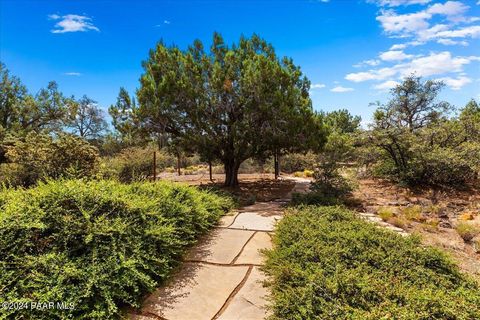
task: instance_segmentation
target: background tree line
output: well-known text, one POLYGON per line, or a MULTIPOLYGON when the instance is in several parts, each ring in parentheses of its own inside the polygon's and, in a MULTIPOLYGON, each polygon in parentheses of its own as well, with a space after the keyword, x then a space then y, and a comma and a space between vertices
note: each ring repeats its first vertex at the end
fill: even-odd
POLYGON ((79 99, 63 95, 54 81, 35 94, 30 93, 17 77, 11 75, 4 65, 0 65, 0 178, 13 184, 28 185, 46 177, 79 176, 121 177, 124 181, 148 177, 152 172, 151 153, 160 149, 161 170, 174 165, 172 156, 177 159, 177 168, 189 157, 196 156, 199 162, 222 165, 226 186, 236 186, 241 165, 251 160, 263 163, 272 158, 275 175, 279 175, 281 158, 287 170, 314 169, 318 190, 337 196, 347 190, 341 168, 348 163, 366 166, 368 174, 410 185, 462 186, 477 179, 480 166, 480 108, 474 99, 458 111, 446 101, 438 101, 438 95, 444 85, 439 81, 423 80, 412 74, 391 91, 391 99, 385 104, 377 103, 377 109, 368 128, 360 128, 361 119, 344 110, 329 112, 314 112, 309 95, 310 82, 290 58, 277 56, 273 46, 255 34, 251 38, 241 37, 237 43, 229 45, 216 32, 208 51, 198 39, 185 50, 159 42, 142 64, 144 70, 135 97, 121 87, 116 102, 108 108, 112 126, 107 125, 106 116, 94 100, 84 95, 79 99))

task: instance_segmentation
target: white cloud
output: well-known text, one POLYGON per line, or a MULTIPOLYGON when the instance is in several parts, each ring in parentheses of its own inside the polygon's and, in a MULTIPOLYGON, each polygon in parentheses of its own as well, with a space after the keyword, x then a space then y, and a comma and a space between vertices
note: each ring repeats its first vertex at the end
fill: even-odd
POLYGON ((463 28, 455 30, 449 30, 438 32, 435 37, 442 38, 465 38, 467 37, 476 38, 480 37, 480 25, 478 26, 470 26, 463 28))
POLYGON ((387 51, 380 54, 379 58, 385 61, 399 61, 411 58, 414 55, 405 54, 403 51, 399 50, 390 50, 392 51, 387 51))
POLYGON ((380 60, 376 59, 371 59, 369 60, 365 60, 353 66, 357 68, 359 67, 366 66, 376 66, 380 64, 381 62, 380 60))
POLYGON ((90 21, 93 20, 89 17, 80 15, 70 14, 62 16, 56 14, 52 14, 47 17, 53 20, 59 20, 51 31, 53 33, 81 32, 90 31, 88 30, 101 31, 90 21))
POLYGON ((476 60, 476 57, 452 57, 451 53, 447 51, 437 53, 432 53, 428 56, 421 57, 414 59, 406 64, 396 66, 402 76, 406 76, 413 73, 417 74, 419 76, 424 76, 426 77, 445 73, 456 72, 463 72, 463 65, 469 64, 472 60, 476 60))
POLYGON ((435 40, 442 38, 477 38, 480 34, 480 26, 459 26, 459 24, 469 24, 480 20, 480 17, 468 17, 465 15, 470 7, 459 1, 446 1, 448 2, 434 4, 423 10, 415 12, 403 14, 399 14, 395 11, 391 9, 385 10, 381 10, 379 15, 376 19, 380 22, 383 29, 390 37, 401 38, 413 37, 418 42, 422 44, 428 41, 435 40), (430 23, 434 16, 439 16, 442 21, 431 26, 430 23))
POLYGON ((433 14, 445 15, 450 20, 455 21, 459 21, 458 19, 462 20, 463 14, 470 8, 461 2, 457 1, 448 1, 443 4, 437 3, 429 7, 427 10, 428 13, 433 14))
POLYGON ((310 88, 313 89, 319 89, 324 88, 327 86, 324 84, 319 83, 317 84, 312 84, 310 88))
POLYGON ((437 80, 442 81, 449 87, 453 90, 459 90, 465 85, 472 82, 473 81, 469 78, 465 76, 461 76, 457 78, 457 79, 449 77, 445 77, 436 79, 437 80))
POLYGON ((346 87, 341 86, 337 86, 333 88, 329 91, 333 92, 340 93, 355 91, 353 90, 355 89, 346 87))
POLYGON ((468 46, 468 42, 466 41, 456 41, 449 39, 438 39, 437 42, 438 43, 445 45, 457 45, 468 46))
POLYGON ((401 50, 406 48, 407 46, 407 44, 394 44, 396 45, 392 45, 390 48, 390 50, 401 50))
POLYGON ((397 6, 405 6, 417 4, 426 4, 430 2, 432 0, 379 0, 378 3, 379 5, 384 6, 396 7, 397 6))
POLYGON ((355 82, 361 82, 371 80, 383 80, 391 77, 396 75, 397 71, 393 68, 381 68, 383 69, 373 70, 369 70, 368 72, 364 72, 352 73, 346 75, 345 79, 355 82))
MULTIPOLYGON (((382 10, 381 15, 376 18, 381 24, 385 32, 389 34, 401 34, 405 32, 410 33, 420 30, 428 28, 429 24, 427 20, 431 18, 431 14, 424 11, 419 12, 400 15, 396 14, 393 10, 382 10)), ((402 35, 406 36, 405 34, 402 35)))
POLYGON ((346 75, 345 79, 355 82, 361 82, 371 80, 385 80, 396 76, 399 77, 404 77, 414 73, 419 76, 425 77, 450 73, 458 73, 463 72, 463 67, 471 62, 471 61, 480 60, 480 57, 473 56, 469 57, 460 57, 462 56, 452 57, 451 52, 446 51, 438 53, 432 53, 427 56, 418 57, 407 62, 398 64, 391 67, 383 68, 366 72, 350 73, 346 75))
POLYGON ((81 76, 82 74, 78 72, 67 72, 65 73, 64 74, 64 75, 71 76, 81 76))
POLYGON ((168 25, 172 23, 168 20, 164 20, 163 23, 168 25))
POLYGON ((393 88, 400 84, 399 83, 399 82, 393 80, 389 80, 374 86, 374 89, 381 90, 388 90, 393 88))

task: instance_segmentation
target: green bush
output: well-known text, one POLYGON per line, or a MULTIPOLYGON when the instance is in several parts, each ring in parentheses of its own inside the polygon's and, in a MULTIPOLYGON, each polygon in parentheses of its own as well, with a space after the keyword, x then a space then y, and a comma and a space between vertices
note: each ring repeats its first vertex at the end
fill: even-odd
POLYGON ((167 278, 180 259, 185 247, 193 243, 198 235, 208 230, 231 205, 230 201, 209 192, 179 184, 165 183, 135 183, 127 185, 112 181, 63 180, 40 183, 37 187, 28 189, 6 189, 0 192, 0 290, 2 301, 16 301, 61 302, 75 306, 73 310, 50 309, 41 311, 0 309, 0 318, 7 317, 19 319, 103 319, 118 318, 122 307, 129 306, 138 307, 143 295, 151 291, 167 278))
MULTIPOLYGON (((102 158, 100 169, 100 176, 103 178, 110 178, 118 180, 125 183, 145 180, 153 174, 153 156, 154 148, 131 147, 123 150, 120 153, 113 157, 102 158)), ((157 151, 157 174, 168 167, 176 166, 176 158, 163 151, 157 151)))
POLYGON ((317 156, 313 153, 310 152, 305 154, 298 153, 294 153, 283 155, 280 159, 280 165, 282 172, 290 173, 294 173, 298 171, 311 170, 315 168, 317 161, 317 156))
POLYGON ((468 242, 470 241, 478 235, 480 234, 480 225, 469 222, 464 222, 462 221, 457 224, 456 228, 455 228, 457 232, 464 241, 468 242))
POLYGON ((30 186, 41 180, 64 177, 75 178, 93 176, 97 168, 98 160, 98 150, 82 138, 68 134, 61 134, 54 139, 51 135, 32 132, 23 139, 18 139, 11 146, 7 146, 6 156, 10 163, 4 166, 0 171, 0 176, 2 176, 2 180, 12 185, 30 186))
POLYGON ((406 238, 362 220, 347 210, 339 207, 311 207, 292 209, 280 223, 274 236, 274 249, 267 252, 267 261, 265 269, 271 279, 268 283, 272 291, 273 311, 272 319, 459 319, 480 319, 480 286, 473 280, 459 272, 458 267, 443 253, 436 249, 420 245, 419 238, 412 236, 406 238))

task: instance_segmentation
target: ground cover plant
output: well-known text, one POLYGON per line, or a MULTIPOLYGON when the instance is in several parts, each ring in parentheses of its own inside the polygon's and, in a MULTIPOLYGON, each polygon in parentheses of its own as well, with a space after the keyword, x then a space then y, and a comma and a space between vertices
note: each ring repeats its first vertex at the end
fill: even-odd
POLYGON ((418 238, 412 236, 405 238, 390 231, 381 229, 354 216, 352 212, 340 207, 323 207, 310 206, 291 209, 286 216, 279 224, 274 237, 274 249, 267 252, 266 272, 272 277, 269 285, 272 291, 272 302, 273 314, 270 319, 480 319, 480 285, 458 271, 458 267, 445 254, 433 248, 421 246, 418 238))
POLYGON ((138 306, 143 295, 152 290, 167 278, 178 262, 185 248, 194 242, 198 235, 208 230, 231 205, 229 199, 188 186, 170 183, 135 183, 127 185, 112 181, 59 180, 39 184, 36 188, 24 189, 5 189, 0 192, 0 294, 3 301, 29 302, 59 302, 69 306, 68 310, 53 309, 41 310, 14 310, 0 309, 0 318, 9 317, 28 319, 109 319, 118 317, 125 306, 138 306))

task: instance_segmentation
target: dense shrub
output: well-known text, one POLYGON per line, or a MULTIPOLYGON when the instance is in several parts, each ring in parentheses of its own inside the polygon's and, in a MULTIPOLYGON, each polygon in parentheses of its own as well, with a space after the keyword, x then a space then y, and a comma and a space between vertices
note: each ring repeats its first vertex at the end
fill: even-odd
POLYGON ((480 170, 480 122, 480 109, 474 99, 463 109, 458 117, 452 117, 453 109, 451 105, 443 101, 437 101, 437 97, 444 84, 440 82, 430 80, 423 82, 415 76, 411 76, 392 90, 392 99, 385 105, 380 105, 374 115, 374 121, 361 149, 361 158, 365 164, 374 164, 372 173, 412 186, 429 185, 445 187, 461 187, 477 178, 480 170))
POLYGON ((313 152, 309 152, 305 154, 297 153, 286 154, 280 158, 280 163, 281 171, 287 173, 293 173, 299 171, 312 170, 315 168, 317 161, 317 157, 313 152))
POLYGON ((73 178, 93 176, 95 172, 98 162, 98 152, 96 148, 80 137, 68 134, 61 134, 55 138, 50 135, 32 132, 23 139, 16 140, 13 145, 7 146, 6 156, 10 163, 2 165, 0 176, 4 182, 14 185, 30 186, 41 180, 52 178, 69 177, 73 178))
POLYGON ((433 248, 421 246, 418 238, 411 236, 406 238, 387 230, 381 229, 356 217, 350 212, 339 207, 302 207, 290 211, 280 223, 274 236, 274 249, 267 252, 268 260, 264 270, 272 277, 269 284, 272 291, 273 305, 272 319, 469 319, 480 319, 480 286, 473 280, 460 273, 457 267, 445 254, 433 248))
POLYGON ((167 277, 178 262, 186 246, 194 242, 197 236, 211 227, 230 206, 230 201, 209 192, 182 185, 162 183, 136 183, 125 185, 111 181, 95 181, 68 180, 43 183, 34 188, 17 190, 7 189, 0 192, 0 293, 3 301, 18 301, 61 302, 75 305, 73 310, 50 309, 41 311, 0 309, 0 317, 12 317, 26 319, 109 319, 118 317, 121 306, 137 306, 143 294, 152 290, 167 277))
MULTIPOLYGON (((123 150, 118 154, 112 157, 103 158, 101 164, 100 175, 105 178, 112 178, 124 182, 128 182, 141 181, 146 179, 153 174, 153 156, 154 148, 131 147, 123 150)), ((159 173, 166 168, 176 165, 176 158, 163 151, 161 152, 157 151, 157 172, 159 173)))
MULTIPOLYGON (((163 149, 159 151, 154 147, 130 147, 124 149, 114 156, 102 158, 100 169, 100 177, 113 179, 128 183, 128 182, 141 181, 145 180, 153 175, 153 152, 156 150, 157 174, 166 171, 172 173, 177 172, 178 160, 176 156, 169 153, 163 149)), ((198 155, 192 155, 188 156, 182 155, 180 162, 181 170, 182 174, 195 174, 197 170, 192 169, 202 163, 198 155)))

